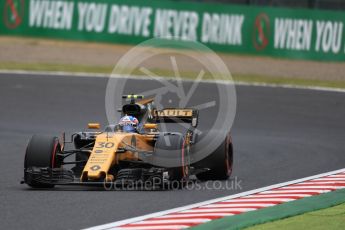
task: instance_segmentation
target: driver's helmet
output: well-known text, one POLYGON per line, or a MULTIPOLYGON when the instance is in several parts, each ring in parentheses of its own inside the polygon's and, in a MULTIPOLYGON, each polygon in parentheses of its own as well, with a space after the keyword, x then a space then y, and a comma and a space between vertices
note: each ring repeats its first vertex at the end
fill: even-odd
POLYGON ((132 116, 128 116, 126 115, 120 119, 119 123, 118 123, 120 127, 121 127, 124 132, 136 132, 138 123, 139 123, 138 119, 132 116))

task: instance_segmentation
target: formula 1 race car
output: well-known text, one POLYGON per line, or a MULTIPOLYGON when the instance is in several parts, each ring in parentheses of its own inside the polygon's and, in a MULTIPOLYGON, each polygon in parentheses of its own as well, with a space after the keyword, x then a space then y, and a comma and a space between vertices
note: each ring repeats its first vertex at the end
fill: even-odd
POLYGON ((233 149, 230 134, 225 135, 219 146, 214 151, 204 158, 196 162, 191 162, 200 136, 195 132, 198 122, 198 111, 190 108, 169 108, 161 110, 157 110, 154 104, 154 99, 145 99, 141 96, 132 94, 122 96, 131 102, 125 103, 119 111, 123 116, 128 115, 136 117, 139 122, 135 132, 127 132, 118 124, 108 126, 101 132, 99 123, 89 123, 87 128, 99 131, 86 131, 74 133, 67 141, 64 133, 61 139, 51 136, 34 135, 27 146, 24 164, 24 178, 22 182, 34 188, 51 188, 57 185, 87 185, 112 183, 116 186, 125 187, 132 182, 137 184, 149 182, 160 188, 164 188, 174 181, 185 182, 194 175, 201 180, 226 180, 230 175, 232 170, 233 156, 233 149), (67 150, 67 145, 74 146, 67 150))

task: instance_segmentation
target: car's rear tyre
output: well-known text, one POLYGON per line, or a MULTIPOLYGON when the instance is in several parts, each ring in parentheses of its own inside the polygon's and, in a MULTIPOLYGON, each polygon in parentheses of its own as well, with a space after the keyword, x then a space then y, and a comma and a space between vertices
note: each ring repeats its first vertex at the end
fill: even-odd
POLYGON ((186 179, 189 175, 189 154, 188 152, 189 148, 185 145, 185 141, 183 135, 179 133, 172 133, 159 136, 156 142, 155 146, 155 150, 154 157, 158 157, 161 159, 167 158, 167 161, 173 162, 172 157, 174 160, 174 167, 169 167, 168 169, 170 182, 180 185, 182 181, 186 179))
POLYGON ((37 188, 51 188, 55 186, 51 184, 42 183, 32 180, 25 172, 25 170, 31 167, 48 168, 55 168, 61 166, 61 161, 57 155, 60 150, 60 146, 59 141, 57 137, 46 136, 38 135, 34 135, 31 139, 27 147, 26 152, 24 163, 24 180, 30 187, 37 188))
POLYGON ((204 159, 201 161, 201 165, 209 169, 208 171, 200 173, 196 175, 198 179, 203 181, 208 180, 226 180, 231 176, 233 164, 233 149, 232 142, 230 134, 228 134, 225 138, 224 140, 219 147, 208 156, 204 159))

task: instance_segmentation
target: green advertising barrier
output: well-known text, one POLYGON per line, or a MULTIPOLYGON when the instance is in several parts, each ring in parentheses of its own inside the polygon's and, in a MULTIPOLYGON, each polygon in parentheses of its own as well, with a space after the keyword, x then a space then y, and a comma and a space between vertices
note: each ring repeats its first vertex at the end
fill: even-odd
POLYGON ((55 38, 114 43, 137 44, 150 38, 174 39, 179 42, 196 41, 203 43, 215 51, 300 59, 305 59, 327 61, 345 61, 344 25, 345 19, 345 12, 340 12, 245 6, 151 0, 152 1, 131 0, 1 0, 0 10, 2 16, 0 27, 0 35, 11 35, 47 38, 55 38))

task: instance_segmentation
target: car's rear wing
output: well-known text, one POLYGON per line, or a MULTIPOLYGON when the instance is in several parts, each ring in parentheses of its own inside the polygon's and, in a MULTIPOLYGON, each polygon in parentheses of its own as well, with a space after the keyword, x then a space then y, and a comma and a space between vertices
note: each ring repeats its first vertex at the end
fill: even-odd
POLYGON ((196 127, 198 123, 198 110, 187 108, 182 108, 184 109, 178 108, 165 108, 167 109, 159 110, 155 110, 153 111, 154 117, 155 118, 157 122, 168 122, 181 123, 179 122, 189 123, 194 127, 196 127))

